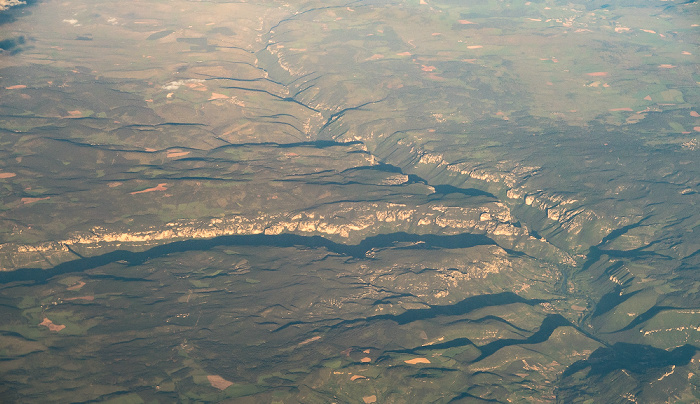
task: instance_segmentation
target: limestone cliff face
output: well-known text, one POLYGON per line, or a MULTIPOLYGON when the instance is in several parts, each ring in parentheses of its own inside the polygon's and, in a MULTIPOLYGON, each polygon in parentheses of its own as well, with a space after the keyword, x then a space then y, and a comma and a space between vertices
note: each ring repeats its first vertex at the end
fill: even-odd
POLYGON ((171 222, 157 228, 120 232, 114 232, 102 227, 96 227, 87 232, 76 233, 64 239, 29 245, 7 243, 0 246, 4 271, 27 267, 46 268, 77 257, 72 252, 90 256, 118 249, 143 249, 149 246, 187 239, 208 239, 221 236, 262 234, 273 235, 288 233, 309 236, 322 236, 336 242, 348 244, 356 244, 366 237, 399 232, 422 234, 440 234, 451 235, 463 233, 484 234, 496 241, 501 247, 535 253, 545 253, 555 261, 569 265, 574 263, 570 257, 543 241, 531 236, 526 228, 515 226, 508 208, 503 203, 493 202, 475 207, 463 207, 434 203, 415 205, 381 202, 341 202, 324 208, 296 213, 262 214, 257 216, 235 215, 214 219, 171 222))
MULTIPOLYGON (((572 253, 585 253, 590 245, 596 245, 613 230, 637 221, 642 217, 641 211, 620 200, 616 200, 613 210, 611 196, 600 190, 590 190, 586 193, 550 188, 545 190, 548 176, 540 166, 530 165, 514 160, 482 161, 475 159, 461 159, 467 161, 454 161, 454 156, 424 150, 419 139, 397 138, 392 135, 372 133, 359 137, 379 159, 402 166, 405 172, 420 175, 432 184, 452 184, 485 189, 500 197, 503 203, 521 220, 546 231, 548 241, 572 253)), ((492 230, 496 233, 508 230, 492 230)))
POLYGON ((9 9, 9 8, 14 6, 26 4, 24 1, 18 0, 0 0, 0 11, 3 11, 9 9))

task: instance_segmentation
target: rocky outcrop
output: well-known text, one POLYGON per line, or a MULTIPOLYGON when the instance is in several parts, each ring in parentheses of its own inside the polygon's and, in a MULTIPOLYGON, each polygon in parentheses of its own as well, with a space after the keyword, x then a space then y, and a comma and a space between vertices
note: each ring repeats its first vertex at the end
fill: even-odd
POLYGON ((115 232, 103 227, 94 227, 89 232, 77 233, 65 239, 31 245, 6 243, 0 246, 5 271, 28 267, 46 268, 79 256, 90 256, 118 249, 142 249, 155 245, 187 239, 207 239, 221 236, 262 234, 273 235, 288 233, 303 235, 318 235, 337 242, 355 244, 365 238, 382 234, 401 232, 421 234, 442 234, 451 235, 465 233, 486 234, 504 248, 521 251, 534 255, 543 255, 564 265, 573 265, 574 261, 566 254, 545 242, 530 235, 526 228, 515 226, 511 215, 506 206, 498 202, 492 202, 472 207, 451 206, 435 202, 418 205, 369 202, 340 202, 314 210, 297 213, 261 214, 257 216, 235 215, 214 219, 171 222, 157 228, 137 231, 115 232))

